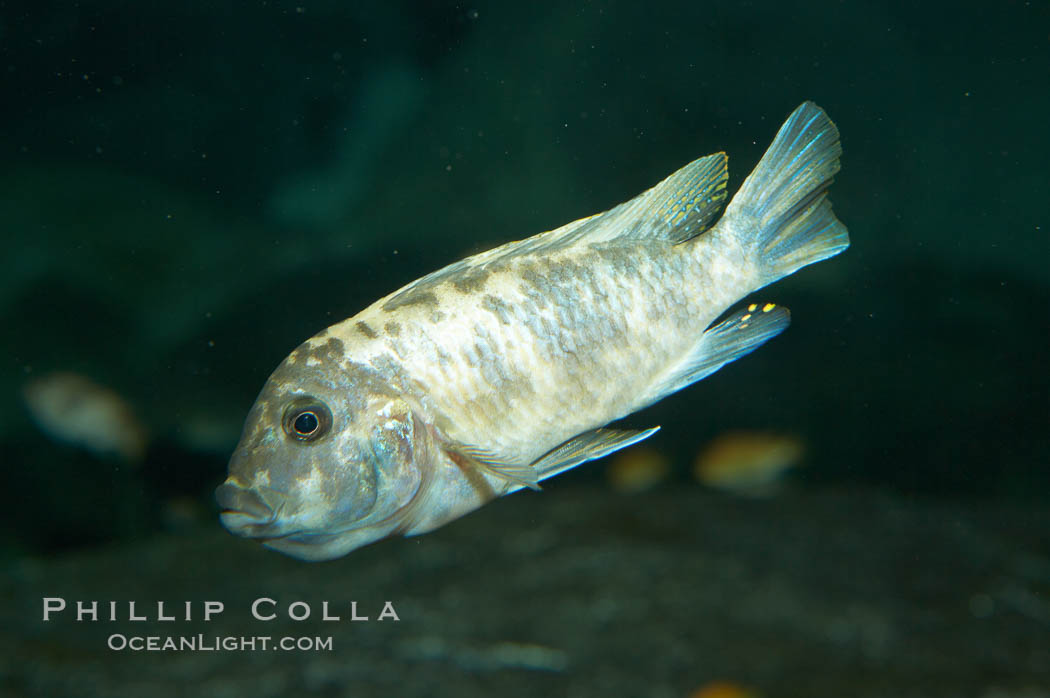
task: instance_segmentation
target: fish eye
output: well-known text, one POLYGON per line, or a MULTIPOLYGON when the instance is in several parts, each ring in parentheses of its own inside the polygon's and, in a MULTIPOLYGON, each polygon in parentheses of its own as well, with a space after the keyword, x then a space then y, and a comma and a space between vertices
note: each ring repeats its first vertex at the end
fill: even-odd
POLYGON ((301 412, 293 423, 293 428, 298 435, 308 435, 313 433, 320 425, 315 413, 311 412, 301 412))
POLYGON ((322 437, 330 430, 332 423, 331 412, 325 404, 316 398, 307 397, 292 401, 286 408, 283 419, 283 427, 286 434, 297 441, 310 442, 322 437))

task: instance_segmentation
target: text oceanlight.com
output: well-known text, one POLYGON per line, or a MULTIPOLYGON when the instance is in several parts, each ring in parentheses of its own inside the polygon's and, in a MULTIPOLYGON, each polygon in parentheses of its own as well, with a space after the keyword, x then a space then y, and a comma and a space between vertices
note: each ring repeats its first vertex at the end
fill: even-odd
POLYGON ((203 634, 180 636, 130 636, 116 633, 109 636, 107 643, 108 649, 116 651, 264 651, 269 650, 292 651, 333 651, 332 637, 292 637, 288 636, 276 638, 269 636, 207 636, 203 634))

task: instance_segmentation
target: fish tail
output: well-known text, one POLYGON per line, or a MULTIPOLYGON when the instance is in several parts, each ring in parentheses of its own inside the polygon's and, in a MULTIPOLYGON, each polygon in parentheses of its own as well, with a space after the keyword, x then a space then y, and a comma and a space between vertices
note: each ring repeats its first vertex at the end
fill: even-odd
POLYGON ((833 214, 827 191, 840 166, 841 147, 837 128, 820 107, 806 101, 796 109, 782 126, 771 145, 728 206, 725 215, 739 242, 758 264, 760 285, 764 285, 791 274, 802 267, 836 255, 849 246, 848 230, 833 214))

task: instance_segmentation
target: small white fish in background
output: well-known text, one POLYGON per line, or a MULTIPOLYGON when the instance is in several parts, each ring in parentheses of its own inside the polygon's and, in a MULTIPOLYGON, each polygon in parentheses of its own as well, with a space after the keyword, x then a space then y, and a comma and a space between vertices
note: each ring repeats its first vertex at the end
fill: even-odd
POLYGON ((79 374, 68 372, 55 372, 31 380, 23 386, 23 398, 30 415, 42 432, 53 440, 77 446, 101 457, 117 457, 130 465, 142 461, 149 439, 147 431, 128 402, 115 391, 79 374))
POLYGON ((694 474, 697 480, 707 486, 745 496, 770 496, 778 491, 783 474, 800 463, 805 451, 804 441, 794 435, 768 432, 737 431, 724 434, 715 439, 699 453, 694 465, 694 474))
POLYGON ((289 555, 310 560, 332 559, 384 537, 428 532, 493 500, 645 439, 657 430, 604 429, 605 424, 645 407, 717 371, 785 330, 789 312, 773 303, 749 304, 713 325, 726 308, 757 289, 848 248, 849 238, 826 196, 842 152, 836 127, 819 107, 807 101, 790 115, 765 155, 717 220, 726 197, 727 157, 720 153, 696 160, 641 195, 606 212, 464 259, 412 283, 302 344, 272 373, 248 416, 226 480, 216 491, 226 529, 289 555))

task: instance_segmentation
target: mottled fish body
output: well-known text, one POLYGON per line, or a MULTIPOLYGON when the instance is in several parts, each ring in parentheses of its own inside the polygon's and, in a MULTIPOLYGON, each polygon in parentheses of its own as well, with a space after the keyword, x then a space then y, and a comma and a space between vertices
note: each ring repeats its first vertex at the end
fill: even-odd
POLYGON ((226 483, 217 491, 227 529, 303 559, 328 559, 388 535, 426 532, 501 496, 638 441, 655 432, 607 429, 602 426, 667 396, 752 350, 788 326, 788 311, 771 303, 753 304, 710 326, 734 301, 804 266, 839 253, 850 244, 825 195, 841 153, 836 127, 818 107, 806 102, 789 117, 764 157, 713 227, 725 199, 726 156, 720 153, 696 160, 648 191, 610 211, 464 259, 406 286, 300 345, 270 377, 249 416, 226 483))
MULTIPOLYGON (((744 279, 728 277, 722 285, 710 284, 711 272, 695 272, 699 259, 712 254, 711 245, 693 246, 687 252, 665 245, 625 240, 593 246, 580 241, 553 253, 508 254, 492 261, 468 259, 464 267, 380 301, 352 319, 330 329, 326 337, 339 337, 355 361, 363 360, 409 389, 429 412, 440 415, 444 433, 459 442, 477 444, 509 461, 528 464, 574 435, 633 412, 657 397, 650 394, 656 378, 697 343, 696 326, 707 327, 744 279)), ((730 275, 738 278, 742 270, 733 267, 730 275)))

